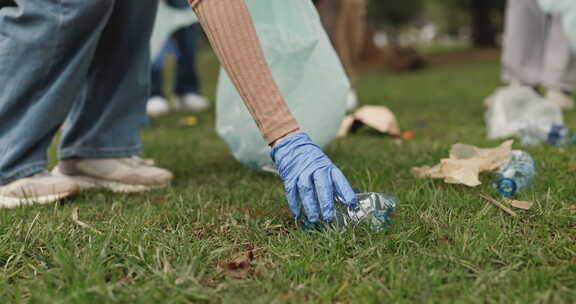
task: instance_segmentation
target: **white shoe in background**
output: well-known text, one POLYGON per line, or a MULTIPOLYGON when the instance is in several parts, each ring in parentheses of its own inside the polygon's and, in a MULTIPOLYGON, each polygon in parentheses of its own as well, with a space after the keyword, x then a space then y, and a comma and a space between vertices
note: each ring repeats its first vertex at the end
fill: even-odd
POLYGON ((170 111, 170 105, 168 101, 164 98, 159 96, 154 96, 149 99, 147 105, 146 111, 147 111, 148 116, 153 117, 157 117, 168 114, 170 111))
POLYGON ((200 112, 205 110, 209 108, 209 103, 207 99, 203 96, 193 93, 184 95, 179 98, 178 109, 200 112))
POLYGON ((575 107, 574 101, 573 97, 569 94, 559 90, 549 89, 548 90, 546 96, 546 100, 555 104, 559 105, 562 109, 567 110, 573 110, 575 107))

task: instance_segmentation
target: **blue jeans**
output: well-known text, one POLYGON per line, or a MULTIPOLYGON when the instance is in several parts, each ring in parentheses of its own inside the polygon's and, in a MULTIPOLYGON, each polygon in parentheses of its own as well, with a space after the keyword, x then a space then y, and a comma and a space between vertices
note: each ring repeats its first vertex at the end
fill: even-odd
POLYGON ((47 164, 47 150, 56 132, 63 126, 63 131, 59 149, 59 159, 86 158, 126 157, 141 153, 140 128, 146 120, 145 104, 149 94, 149 42, 157 6, 157 0, 70 0, 63 1, 21 0, 16 7, 4 7, 0 9, 0 185, 46 170, 47 164))
MULTIPOLYGON (((168 43, 172 43, 176 50, 176 54, 178 59, 176 83, 176 94, 181 96, 187 94, 200 92, 200 85, 197 73, 197 63, 196 59, 200 29, 200 24, 195 24, 178 30, 174 33, 172 41, 168 42, 159 57, 155 62, 152 68, 151 78, 152 80, 152 96, 162 96, 162 87, 161 78, 162 64, 165 56, 172 48, 168 43)), ((187 0, 165 0, 168 4, 174 7, 182 9, 190 9, 187 0)))

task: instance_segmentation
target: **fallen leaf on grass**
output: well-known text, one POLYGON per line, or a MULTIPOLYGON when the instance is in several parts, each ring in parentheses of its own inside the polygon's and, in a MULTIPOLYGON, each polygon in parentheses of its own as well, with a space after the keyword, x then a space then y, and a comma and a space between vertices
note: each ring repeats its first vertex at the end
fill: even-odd
POLYGON ((534 204, 533 202, 524 201, 520 201, 516 200, 506 199, 506 203, 507 202, 514 207, 519 209, 526 210, 530 210, 534 204))
POLYGON ((221 263, 220 267, 226 277, 238 279, 244 279, 250 275, 254 273, 254 268, 252 262, 255 258, 253 250, 249 250, 238 255, 234 257, 229 261, 225 261, 221 263))
POLYGON ((393 136, 401 136, 402 134, 400 130, 398 122, 393 112, 385 106, 364 106, 356 110, 354 114, 345 117, 343 121, 337 136, 342 137, 347 135, 355 129, 355 124, 366 125, 384 134, 389 134, 393 136))
POLYGON ((79 207, 78 209, 77 207, 73 209, 71 217, 72 217, 72 221, 79 226, 89 229, 99 234, 101 234, 101 232, 89 225, 79 220, 79 207))

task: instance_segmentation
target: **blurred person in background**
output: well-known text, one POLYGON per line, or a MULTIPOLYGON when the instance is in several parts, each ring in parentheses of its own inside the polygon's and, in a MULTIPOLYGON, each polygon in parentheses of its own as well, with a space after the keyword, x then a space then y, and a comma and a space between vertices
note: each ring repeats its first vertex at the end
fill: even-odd
MULTIPOLYGON (((169 185, 173 175, 166 170, 155 167, 152 162, 135 157, 141 152, 139 130, 145 120, 145 106, 148 96, 151 33, 158 0, 69 0, 62 2, 27 0, 25 6, 0 7, 0 207, 13 207, 34 203, 49 203, 72 195, 85 188, 101 187, 120 192, 136 192, 169 185), (47 171, 46 153, 53 137, 64 122, 64 128, 59 151, 60 162, 52 172, 47 171)), ((293 217, 299 217, 305 211, 307 219, 314 224, 322 220, 330 222, 335 218, 334 198, 338 196, 344 204, 352 208, 357 205, 356 195, 343 174, 300 127, 288 107, 269 69, 245 0, 191 0, 190 5, 196 14, 222 65, 232 80, 265 139, 272 148, 271 156, 277 166, 293 217)))
MULTIPOLYGON (((528 86, 546 89, 545 97, 548 101, 559 105, 564 109, 574 109, 574 103, 572 94, 576 89, 576 54, 573 49, 562 25, 560 16, 547 14, 542 10, 537 0, 508 0, 506 16, 502 61, 503 66, 502 79, 512 87, 521 86, 528 86)), ((485 102, 488 107, 493 103, 495 97, 491 96, 485 102)))
MULTIPOLYGON (((364 42, 366 27, 366 13, 368 4, 368 0, 313 0, 317 7, 323 24, 341 60, 347 74, 353 85, 356 79, 356 68, 358 64, 364 42)), ((348 110, 356 107, 358 102, 356 92, 352 90, 348 98, 348 110)))
MULTIPOLYGON (((201 95, 201 89, 200 82, 197 71, 197 58, 201 29, 199 24, 194 24, 180 29, 175 32, 170 40, 167 41, 161 53, 154 61, 152 65, 151 80, 151 97, 147 105, 147 112, 149 116, 157 116, 165 114, 169 112, 171 107, 169 102, 163 91, 163 82, 162 80, 164 64, 168 55, 173 54, 177 61, 175 82, 175 93, 177 98, 175 108, 185 110, 202 111, 208 108, 209 104, 206 98, 201 95)), ((169 5, 175 8, 189 10, 190 8, 187 0, 163 0, 169 5)))

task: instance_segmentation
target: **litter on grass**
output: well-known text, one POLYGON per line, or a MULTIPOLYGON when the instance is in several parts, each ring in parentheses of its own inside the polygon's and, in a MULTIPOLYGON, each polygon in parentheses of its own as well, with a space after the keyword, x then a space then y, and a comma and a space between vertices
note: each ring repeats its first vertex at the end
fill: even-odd
POLYGON ((179 126, 184 127, 193 127, 197 126, 199 122, 197 117, 195 116, 186 116, 179 121, 179 126))
MULTIPOLYGON (((352 114, 345 117, 343 121, 340 130, 337 132, 339 137, 347 136, 348 134, 353 132, 363 125, 369 126, 381 133, 396 136, 401 136, 402 134, 396 117, 390 109, 384 106, 363 106, 352 114)), ((409 134, 410 140, 414 134, 409 134)))
POLYGON ((528 188, 537 175, 536 163, 533 157, 528 152, 520 150, 513 150, 510 154, 510 160, 497 169, 494 175, 494 186, 501 196, 506 197, 512 197, 528 188))
POLYGON ((521 131, 534 129, 543 130, 549 130, 555 125, 564 125, 564 120, 561 107, 551 102, 548 102, 531 87, 506 87, 498 90, 491 96, 487 99, 489 106, 485 114, 485 119, 487 127, 487 135, 489 139, 498 139, 521 135, 521 131))
MULTIPOLYGON (((501 202, 486 194, 482 193, 478 195, 483 199, 489 202, 495 206, 499 208, 508 214, 512 216, 517 216, 517 213, 513 211, 504 204, 501 202)), ((535 203, 524 201, 522 201, 507 199, 505 197, 504 202, 515 208, 525 210, 530 210, 534 204, 535 203)))
POLYGON ((513 140, 508 140, 498 147, 487 149, 482 149, 475 146, 460 143, 453 145, 450 151, 449 158, 442 159, 438 165, 432 167, 426 166, 412 168, 412 174, 418 178, 423 178, 444 179, 445 182, 451 184, 462 184, 471 187, 475 187, 481 184, 479 177, 480 172, 493 171, 509 161, 512 148, 513 140))
POLYGON ((559 147, 574 145, 576 145, 576 134, 565 125, 553 125, 551 126, 531 126, 520 130, 521 144, 525 146, 533 146, 543 144, 547 144, 559 147))
POLYGON ((357 193, 358 205, 356 208, 349 208, 339 199, 335 201, 336 207, 336 215, 335 220, 331 223, 311 223, 304 216, 299 222, 300 227, 305 231, 323 231, 327 226, 343 232, 348 228, 352 228, 362 224, 367 224, 370 230, 377 232, 383 231, 392 224, 392 215, 396 208, 397 204, 397 198, 383 193, 369 192, 367 193, 357 193))

